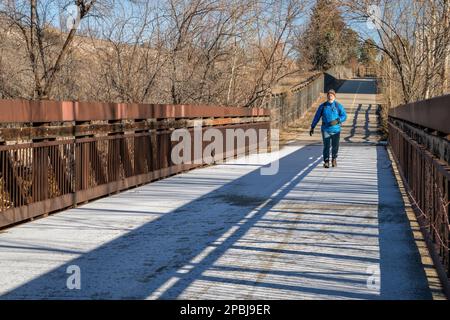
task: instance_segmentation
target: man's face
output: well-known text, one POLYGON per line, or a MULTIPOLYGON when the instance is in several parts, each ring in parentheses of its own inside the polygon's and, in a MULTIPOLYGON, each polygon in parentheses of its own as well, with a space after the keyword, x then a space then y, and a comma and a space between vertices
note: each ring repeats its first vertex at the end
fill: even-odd
POLYGON ((329 93, 328 96, 328 100, 329 102, 333 102, 335 100, 335 96, 333 94, 329 93))

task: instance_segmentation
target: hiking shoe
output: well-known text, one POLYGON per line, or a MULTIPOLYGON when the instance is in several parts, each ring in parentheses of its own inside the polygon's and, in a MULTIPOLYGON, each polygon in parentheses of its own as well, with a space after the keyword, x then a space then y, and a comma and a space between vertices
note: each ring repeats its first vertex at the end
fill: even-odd
POLYGON ((332 161, 332 165, 333 167, 337 167, 337 163, 336 159, 333 159, 332 161))
POLYGON ((330 168, 330 164, 329 161, 325 161, 324 164, 324 168, 328 168, 326 169, 330 168))

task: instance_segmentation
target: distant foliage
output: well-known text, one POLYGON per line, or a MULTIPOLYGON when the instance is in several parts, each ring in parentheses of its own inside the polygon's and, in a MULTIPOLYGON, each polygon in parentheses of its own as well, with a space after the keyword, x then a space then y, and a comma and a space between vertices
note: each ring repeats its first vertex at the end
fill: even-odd
MULTIPOLYGON (((379 52, 380 57, 379 62, 378 75, 381 79, 381 88, 390 106, 422 100, 450 93, 450 0, 414 0, 402 1, 380 0, 376 2, 379 12, 379 16, 371 32, 376 41, 367 40, 362 47, 361 58, 363 63, 372 64, 374 53, 374 46, 379 52)), ((367 26, 367 22, 372 18, 369 8, 374 4, 374 0, 340 0, 343 6, 348 14, 349 18, 362 23, 367 26)))
POLYGON ((377 63, 377 57, 379 52, 377 48, 376 43, 371 39, 366 39, 366 40, 362 42, 360 50, 359 62, 364 65, 370 68, 371 67, 375 67, 377 63))
POLYGON ((349 28, 342 17, 337 1, 331 0, 318 0, 311 13, 309 24, 298 40, 298 46, 302 63, 309 63, 314 69, 321 70, 325 70, 337 65, 347 64, 358 57, 358 37, 355 31, 349 28))
POLYGON ((277 83, 286 76, 296 71, 289 42, 309 0, 178 0, 158 1, 136 0, 12 0, 0 2, 0 98, 13 98, 106 101, 118 102, 233 105, 240 106, 256 106, 261 105, 277 83), (68 24, 66 14, 69 8, 79 11, 80 27, 68 24))

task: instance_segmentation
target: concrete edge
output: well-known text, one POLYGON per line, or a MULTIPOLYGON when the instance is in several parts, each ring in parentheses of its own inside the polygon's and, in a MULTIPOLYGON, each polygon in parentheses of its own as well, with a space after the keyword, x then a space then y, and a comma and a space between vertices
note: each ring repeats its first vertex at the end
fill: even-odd
POLYGON ((389 158, 392 164, 392 169, 404 202, 405 212, 406 213, 412 230, 415 242, 419 252, 428 283, 429 288, 432 294, 433 300, 448 300, 449 292, 448 283, 444 284, 442 280, 442 271, 439 270, 439 260, 436 261, 437 257, 435 253, 430 250, 430 244, 423 232, 423 226, 418 220, 416 211, 411 203, 402 175, 399 170, 397 163, 389 145, 387 148, 389 158))

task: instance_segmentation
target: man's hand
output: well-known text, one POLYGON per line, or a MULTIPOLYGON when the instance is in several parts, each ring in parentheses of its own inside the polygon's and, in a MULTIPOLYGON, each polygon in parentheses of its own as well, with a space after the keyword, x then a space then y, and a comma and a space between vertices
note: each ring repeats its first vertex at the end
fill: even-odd
POLYGON ((311 137, 314 133, 314 128, 311 128, 309 135, 310 134, 311 137))

